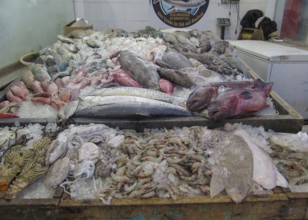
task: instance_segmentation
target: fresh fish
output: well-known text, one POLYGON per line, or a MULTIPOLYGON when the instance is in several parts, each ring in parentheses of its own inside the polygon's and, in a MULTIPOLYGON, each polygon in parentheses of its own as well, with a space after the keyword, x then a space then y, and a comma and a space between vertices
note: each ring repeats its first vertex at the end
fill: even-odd
POLYGON ((89 96, 118 96, 116 95, 123 96, 133 96, 146 98, 170 103, 177 105, 185 106, 185 99, 181 97, 175 96, 170 95, 159 91, 142 88, 126 87, 115 87, 111 88, 104 88, 98 89, 88 95, 89 96))
POLYGON ((188 109, 191 111, 201 111, 205 109, 210 106, 210 105, 215 99, 218 95, 219 93, 233 89, 247 88, 248 89, 263 89, 269 83, 265 83, 259 79, 258 79, 254 81, 245 81, 225 82, 211 83, 203 86, 199 86, 194 89, 189 96, 186 104, 188 109))
POLYGON ((166 63, 173 69, 178 70, 183 68, 192 67, 192 65, 188 58, 181 54, 177 52, 169 51, 162 56, 162 61, 166 63))
POLYGON ((65 76, 69 76, 72 74, 68 71, 61 71, 63 72, 59 72, 53 75, 51 79, 53 81, 54 81, 58 78, 61 77, 61 78, 65 76))
POLYGON ((193 114, 184 108, 179 106, 164 102, 141 97, 123 96, 108 96, 104 97, 96 96, 88 96, 83 98, 74 116, 77 117, 101 117, 116 118, 146 116, 190 116, 193 114))
POLYGON ((267 189, 272 189, 278 186, 284 187, 288 187, 288 183, 286 179, 281 175, 273 162, 271 158, 263 149, 258 146, 253 142, 251 140, 248 133, 244 130, 240 128, 232 132, 236 135, 239 136, 245 140, 249 147, 252 153, 253 157, 253 180, 264 188, 267 189))
POLYGON ((126 71, 131 74, 132 78, 142 85, 148 88, 159 90, 159 80, 160 78, 157 72, 157 69, 155 65, 139 57, 131 52, 127 51, 122 51, 120 54, 120 61, 122 68, 126 71))
POLYGON ((229 64, 217 56, 214 55, 209 53, 198 54, 196 53, 183 53, 186 57, 193 58, 207 65, 207 68, 214 71, 224 75, 232 75, 238 73, 237 70, 233 69, 229 64))
POLYGON ((179 85, 184 87, 189 88, 195 85, 195 84, 187 74, 180 70, 177 70, 165 68, 159 68, 158 71, 161 76, 179 85))
POLYGON ((50 75, 49 75, 45 66, 39 64, 35 64, 32 69, 32 72, 34 76, 35 80, 40 81, 38 82, 46 81, 50 81, 51 79, 50 75))
POLYGON ((113 71, 112 74, 113 77, 115 82, 119 84, 119 85, 132 87, 136 87, 140 88, 141 86, 140 84, 133 79, 132 79, 130 75, 122 69, 118 69, 120 70, 113 71))
POLYGON ((219 120, 231 117, 248 115, 258 111, 266 107, 267 106, 266 102, 266 98, 272 86, 271 82, 266 89, 257 89, 253 90, 245 89, 236 89, 219 94, 209 107, 209 116, 215 120, 219 120))
POLYGON ((168 69, 162 68, 158 69, 159 72, 161 76, 181 86, 189 88, 193 86, 200 85, 208 84, 214 82, 221 82, 223 81, 223 77, 217 73, 208 69, 203 66, 201 66, 197 68, 183 68, 179 70, 168 69))
POLYGON ((34 80, 34 76, 32 72, 28 70, 22 73, 22 79, 24 83, 25 83, 28 88, 31 88, 32 84, 34 80))
POLYGON ((212 167, 212 174, 210 186, 210 194, 212 198, 217 195, 224 190, 226 190, 227 194, 237 203, 241 202, 249 193, 253 184, 253 157, 251 152, 246 142, 242 138, 232 134, 233 133, 219 131, 215 130, 209 130, 206 132, 208 135, 208 141, 213 143, 213 150, 214 152, 210 159, 215 162, 212 167), (219 135, 221 138, 215 141, 215 136, 219 135))

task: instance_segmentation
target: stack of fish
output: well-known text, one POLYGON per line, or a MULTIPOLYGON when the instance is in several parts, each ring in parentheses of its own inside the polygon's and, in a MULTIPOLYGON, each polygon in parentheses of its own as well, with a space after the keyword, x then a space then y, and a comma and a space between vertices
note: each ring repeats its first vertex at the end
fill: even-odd
MULTIPOLYGON (((86 117, 94 113, 102 117, 109 117, 105 112, 115 112, 126 117, 162 116, 191 116, 194 109, 172 103, 166 104, 164 100, 152 100, 148 97, 137 98, 129 92, 115 95, 120 97, 112 97, 113 101, 107 100, 103 101, 99 98, 92 100, 92 107, 85 110, 78 106, 88 94, 103 87, 133 87, 147 89, 147 93, 160 91, 172 95, 174 99, 186 99, 196 86, 205 86, 212 83, 241 80, 245 79, 242 72, 225 61, 223 57, 231 55, 228 42, 218 39, 212 32, 195 30, 170 32, 157 30, 147 27, 139 32, 129 33, 122 30, 84 31, 75 31, 68 37, 59 35, 56 43, 40 51, 40 55, 34 64, 30 66, 28 71, 22 72, 22 81, 16 81, 10 84, 5 90, 6 100, 0 103, 0 117, 24 117, 29 118, 38 116, 32 112, 47 112, 42 106, 49 106, 48 110, 54 118, 67 119, 75 113, 86 117), (129 115, 123 109, 129 109, 129 115), (139 107, 140 111, 134 111, 139 107)), ((226 98, 242 99, 262 99, 269 93, 258 91, 249 92, 236 92, 225 94, 226 98)), ((212 119, 218 119, 222 118, 215 113, 224 104, 217 101, 218 107, 213 107, 212 119)), ((253 103, 247 101, 245 105, 248 109, 256 111, 265 107, 265 105, 258 105, 259 108, 249 106, 253 103)), ((237 114, 226 112, 223 117, 243 116, 242 111, 236 110, 237 114)), ((50 117, 49 113, 45 117, 50 117)))

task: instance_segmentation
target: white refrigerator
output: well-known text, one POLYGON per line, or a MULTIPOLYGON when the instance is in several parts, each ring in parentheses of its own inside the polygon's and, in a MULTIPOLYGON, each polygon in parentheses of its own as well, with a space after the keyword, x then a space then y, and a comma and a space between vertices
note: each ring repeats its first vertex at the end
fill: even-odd
POLYGON ((273 82, 273 89, 287 102, 304 117, 306 121, 308 118, 308 50, 304 50, 265 41, 245 40, 239 40, 235 41, 229 41, 231 47, 235 48, 237 56, 241 59, 257 73, 263 81, 273 82))

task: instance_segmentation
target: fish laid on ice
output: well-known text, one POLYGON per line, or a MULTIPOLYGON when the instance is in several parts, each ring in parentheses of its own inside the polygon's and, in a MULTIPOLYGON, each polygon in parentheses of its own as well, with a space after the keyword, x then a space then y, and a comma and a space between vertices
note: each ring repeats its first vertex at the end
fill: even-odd
POLYGON ((258 79, 254 81, 246 81, 224 82, 212 83, 205 85, 196 87, 190 94, 186 104, 188 109, 191 111, 201 111, 207 108, 215 99, 218 95, 219 93, 227 91, 233 89, 242 89, 246 88, 253 89, 261 89, 265 87, 267 85, 269 85, 269 83, 265 83, 263 82, 259 79, 258 79))
POLYGON ((155 65, 139 57, 133 53, 128 51, 122 51, 120 54, 120 63, 123 69, 129 73, 131 74, 132 78, 142 85, 148 88, 153 89, 159 90, 159 80, 160 78, 157 72, 157 69, 155 65))
POLYGON ((272 189, 276 187, 277 186, 285 187, 286 188, 288 187, 288 183, 286 179, 281 175, 273 162, 271 158, 266 152, 251 141, 249 135, 245 130, 241 129, 234 130, 234 134, 239 136, 245 140, 249 147, 252 153, 253 157, 253 177, 254 181, 266 189, 272 189))
POLYGON ((230 75, 235 74, 238 72, 236 70, 232 68, 229 64, 219 57, 209 53, 198 54, 196 53, 183 53, 183 55, 187 56, 187 57, 195 59, 207 65, 207 68, 214 71, 224 75, 230 75))
POLYGON ((123 96, 108 96, 104 97, 94 96, 88 96, 83 98, 75 114, 73 114, 77 117, 113 117, 120 118, 124 117, 153 116, 190 116, 193 114, 184 108, 177 105, 172 104, 164 102, 141 97, 123 96))
POLYGON ((211 142, 214 144, 214 152, 211 158, 214 163, 212 169, 212 174, 210 186, 210 194, 212 198, 217 195, 224 190, 226 190, 227 194, 237 203, 242 201, 249 193, 253 184, 253 157, 251 152, 246 142, 240 137, 236 136, 229 132, 225 132, 214 130, 206 130, 205 133, 210 141, 211 142), (215 141, 215 136, 218 136, 222 137, 215 141), (214 139, 211 141, 211 137, 214 139))
POLYGON ((246 89, 235 89, 230 91, 224 92, 218 95, 209 108, 209 116, 215 120, 219 120, 231 117, 240 116, 245 116, 251 114, 260 110, 267 106, 266 102, 266 98, 270 91, 273 84, 269 84, 263 89, 256 89, 252 90, 246 89))
POLYGON ((181 54, 177 52, 171 51, 167 51, 162 57, 162 61, 166 63, 173 69, 178 70, 184 68, 192 67, 192 65, 188 58, 181 54))
POLYGON ((222 40, 220 41, 216 41, 213 45, 210 51, 208 52, 218 56, 224 54, 226 49, 227 47, 228 49, 229 43, 230 42, 222 40))
POLYGON ((195 81, 194 83, 189 76, 185 73, 180 70, 176 70, 167 68, 159 68, 158 71, 161 76, 179 85, 184 87, 189 88, 195 85, 195 81))
POLYGON ((125 96, 133 96, 146 98, 165 102, 171 103, 176 105, 185 106, 185 99, 181 97, 171 95, 158 91, 144 88, 124 87, 115 87, 113 88, 103 88, 95 90, 94 92, 89 94, 88 96, 118 96, 116 95, 125 96))

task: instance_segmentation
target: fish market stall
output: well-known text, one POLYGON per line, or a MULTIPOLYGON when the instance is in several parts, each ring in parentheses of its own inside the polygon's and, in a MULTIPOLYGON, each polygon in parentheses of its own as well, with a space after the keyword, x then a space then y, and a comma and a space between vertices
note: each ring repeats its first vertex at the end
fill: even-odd
POLYGON ((6 219, 29 218, 34 216, 46 219, 80 219, 91 218, 114 219, 170 219, 235 218, 281 218, 298 219, 307 217, 307 198, 306 193, 308 133, 300 132, 304 119, 287 103, 271 89, 273 84, 261 81, 247 65, 233 56, 227 42, 219 39, 211 32, 194 30, 173 32, 156 30, 148 27, 140 32, 128 33, 122 30, 86 31, 74 31, 68 37, 59 35, 57 42, 39 52, 40 56, 21 77, 7 86, 2 92, 1 112, 0 183, 0 217, 6 219), (7 216, 6 208, 18 211, 16 216, 7 216))

